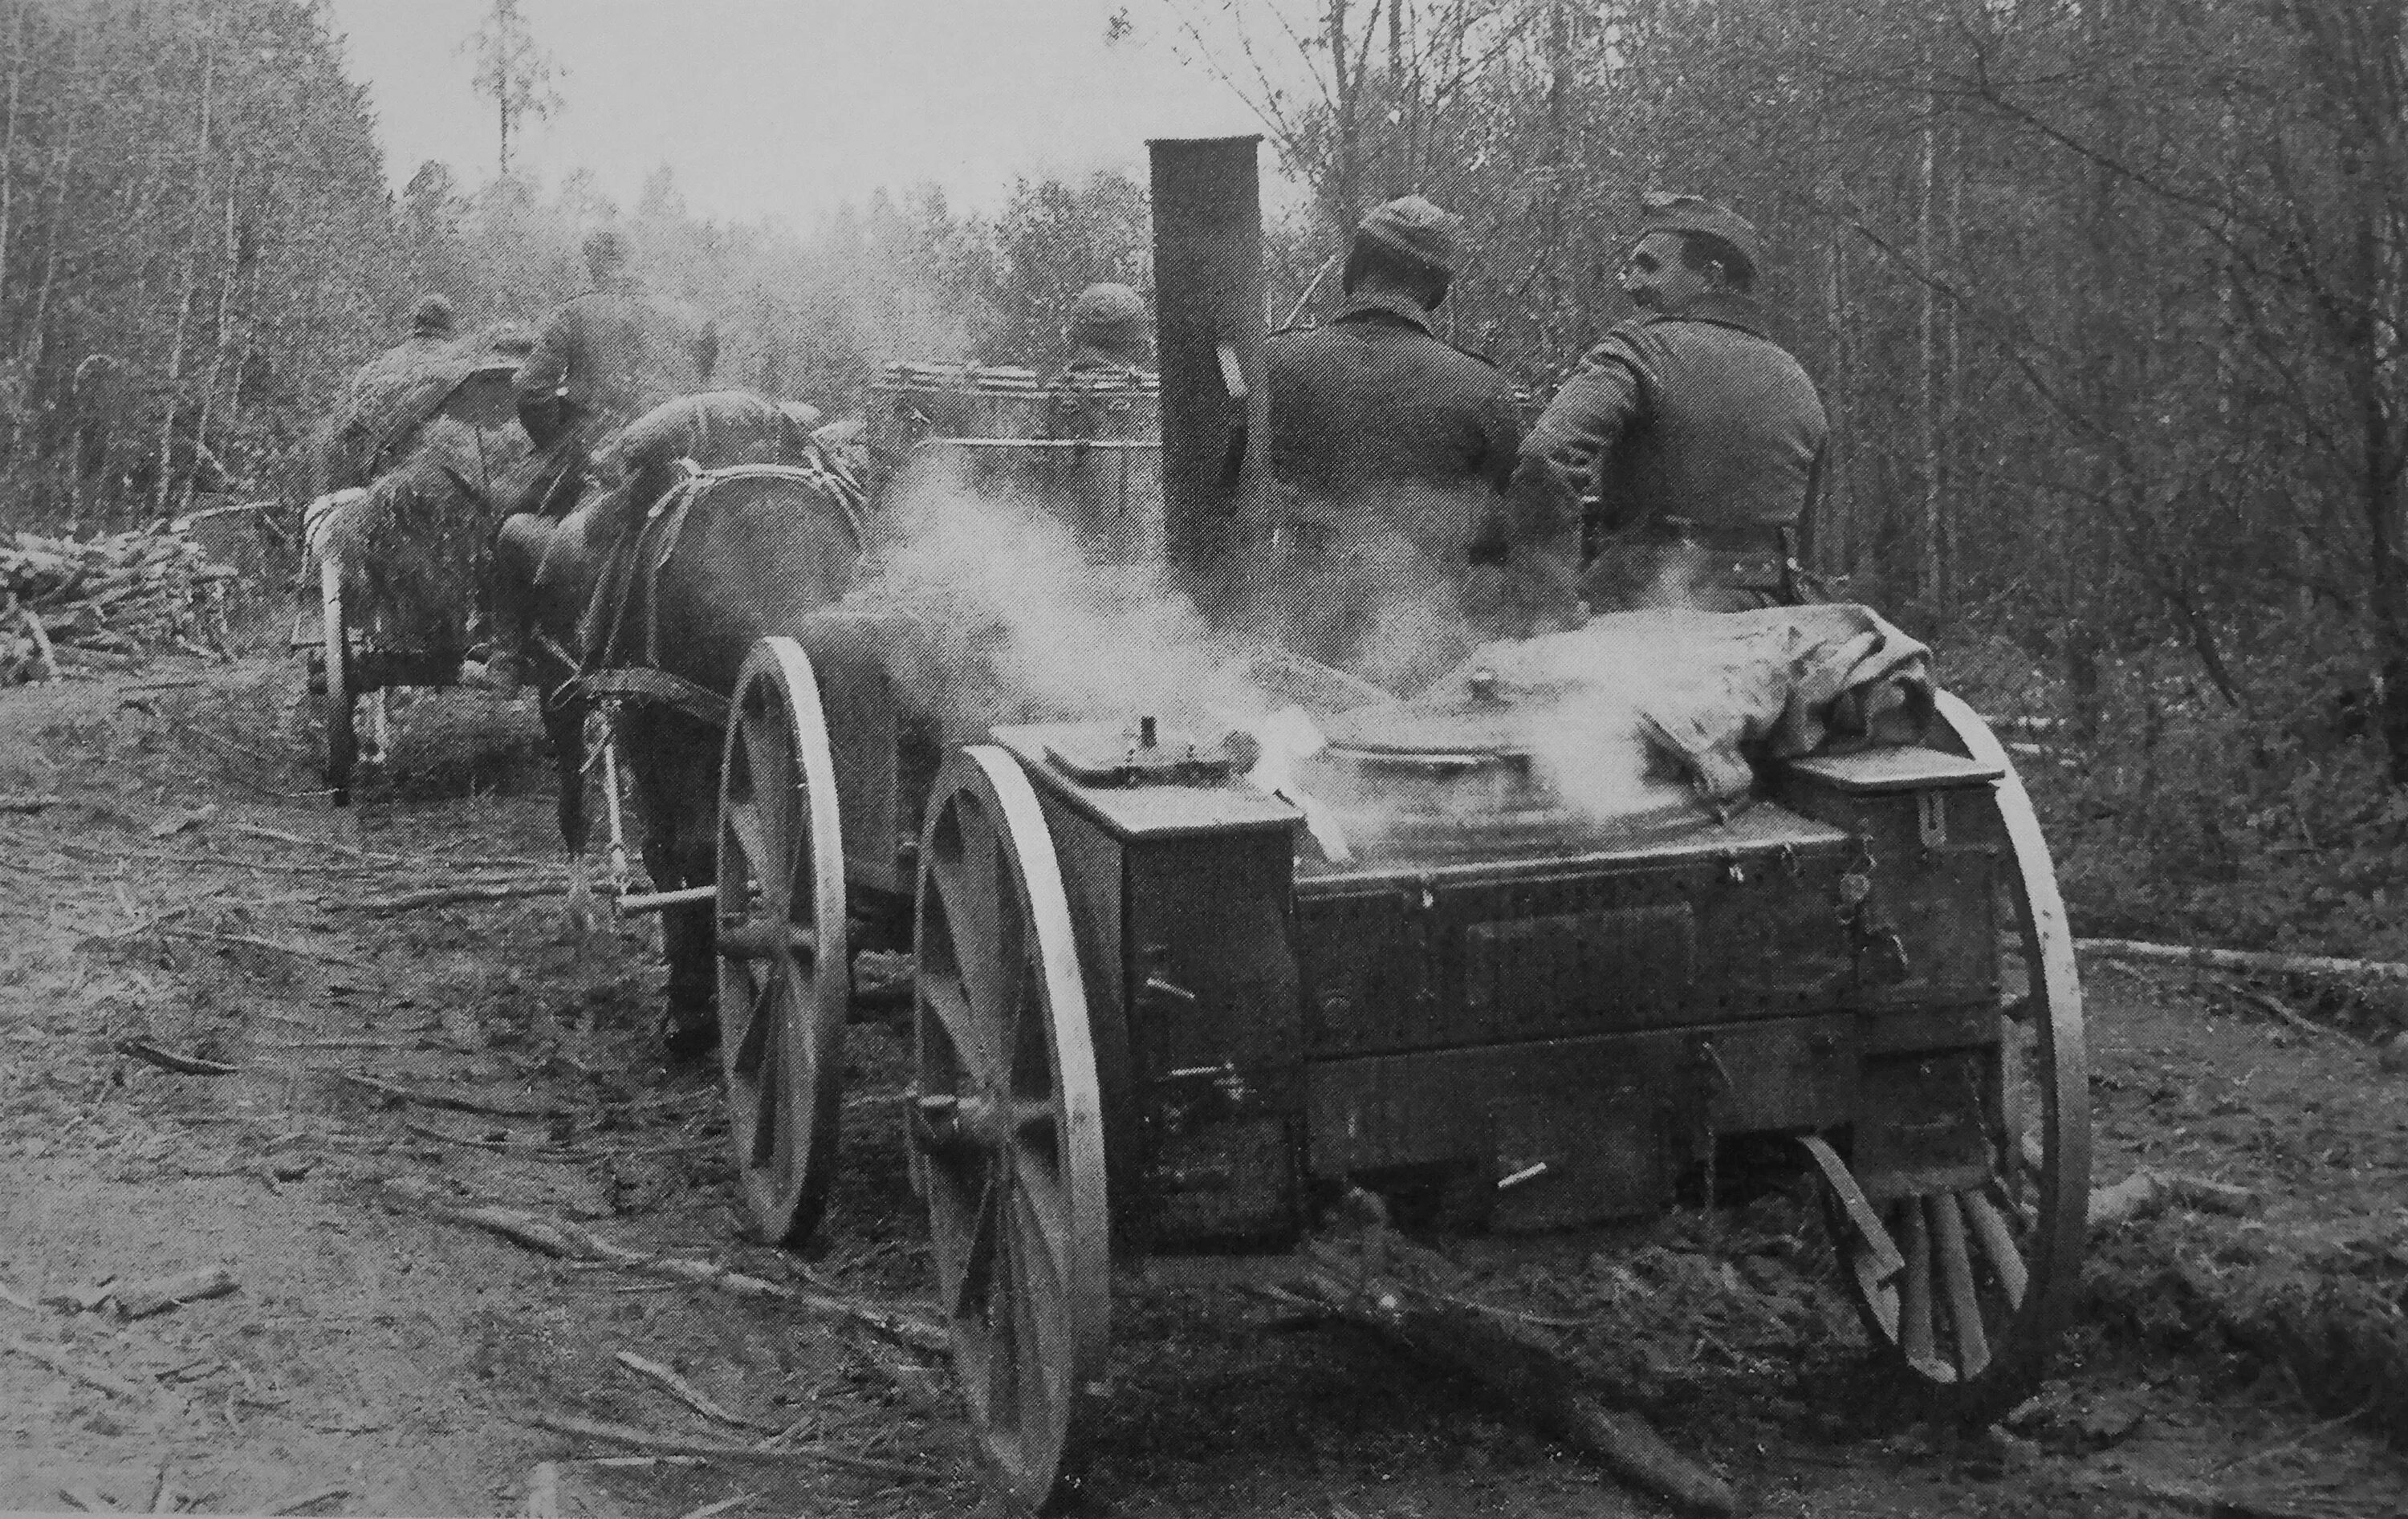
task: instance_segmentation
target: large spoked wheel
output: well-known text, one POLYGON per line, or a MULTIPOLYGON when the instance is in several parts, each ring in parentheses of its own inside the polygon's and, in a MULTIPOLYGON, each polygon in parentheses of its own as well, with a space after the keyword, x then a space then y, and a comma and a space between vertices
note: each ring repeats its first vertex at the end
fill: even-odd
POLYGON ((790 638, 771 638, 757 642, 739 672, 723 754, 716 909, 722 1059, 737 1158, 755 1227, 771 1243, 794 1243, 809 1237, 824 1210, 834 1168, 849 988, 845 887, 835 776, 815 675, 804 650, 790 638))
POLYGON ((2000 926, 2000 1101, 1986 1116, 1993 1172, 1986 1185, 1897 1197, 1876 1207, 1883 1239, 1834 1202, 1830 1209, 1843 1265, 1841 1276, 1874 1339, 1890 1349, 1919 1392, 1961 1419, 1992 1419, 2029 1393, 2078 1289, 2086 1232, 2090 1143, 2085 1037, 2075 952, 2053 869, 2028 795, 1994 735, 1961 699, 1941 693, 1939 745, 2005 770, 1993 794, 2007 856, 1996 878, 1996 918, 2000 926))
POLYGON ((359 752, 355 720, 355 691, 343 593, 341 566, 330 551, 320 555, 320 580, 324 666, 324 774, 337 806, 347 805, 359 752))
POLYGON ((947 759, 933 794, 920 853, 915 995, 915 1092, 909 1117, 914 1174, 928 1207, 941 1299, 951 1326, 957 1374, 985 1455, 1002 1490, 1032 1509, 1050 1497, 1056 1481, 1077 1397, 1103 1367, 1109 1330, 1109 1245, 1100 1100, 1082 983, 1058 860, 1033 790, 1016 760, 996 747, 960 750, 947 759))

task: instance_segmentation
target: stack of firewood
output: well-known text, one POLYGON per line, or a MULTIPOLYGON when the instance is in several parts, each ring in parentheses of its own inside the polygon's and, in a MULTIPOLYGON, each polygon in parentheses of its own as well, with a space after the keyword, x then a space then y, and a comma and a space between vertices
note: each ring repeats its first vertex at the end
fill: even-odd
POLYGON ((53 538, 22 532, 0 542, 0 684, 60 678, 83 667, 116 666, 167 649, 212 656, 225 652, 224 586, 237 572, 214 562, 196 541, 163 524, 89 539, 53 538))

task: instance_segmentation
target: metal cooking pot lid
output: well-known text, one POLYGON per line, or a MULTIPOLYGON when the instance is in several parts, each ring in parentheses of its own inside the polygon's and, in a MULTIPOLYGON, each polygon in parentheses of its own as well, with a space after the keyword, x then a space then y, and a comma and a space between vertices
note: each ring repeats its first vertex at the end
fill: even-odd
POLYGON ((1422 701, 1387 703, 1342 713, 1323 723, 1323 733, 1334 751, 1398 755, 1445 754, 1502 760, 1526 757, 1522 733, 1527 716, 1518 718, 1512 708, 1488 699, 1439 707, 1422 701))

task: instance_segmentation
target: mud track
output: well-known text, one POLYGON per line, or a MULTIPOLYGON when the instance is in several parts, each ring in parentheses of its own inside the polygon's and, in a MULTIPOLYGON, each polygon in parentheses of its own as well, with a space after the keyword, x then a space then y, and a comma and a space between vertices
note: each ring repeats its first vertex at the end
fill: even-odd
MULTIPOLYGON (((879 1328, 701 1284, 548 1254, 455 1220, 463 1205, 501 1204, 640 1252, 718 1266, 782 1288, 926 1313, 926 1252, 900 1159, 900 1044, 877 1025, 855 1027, 839 1191, 824 1240, 801 1256, 747 1240, 710 1070, 665 1066, 654 1045, 657 973, 640 930, 569 936, 555 895, 394 907, 415 893, 472 884, 547 892, 555 878, 545 781, 528 710, 456 692, 408 704, 399 755, 344 814, 312 793, 308 712, 290 667, 265 657, 0 693, 0 794, 55 794, 55 806, 0 815, 0 1508, 396 1513, 518 1512, 550 1462, 564 1513, 903 1514, 977 1512, 984 1506, 941 1356, 879 1328), (222 1265, 235 1289, 134 1318, 115 1296, 150 1278, 222 1265), (643 1429, 669 1446, 757 1445, 780 1454, 674 1461, 579 1426, 643 1429), (621 1356, 671 1369, 724 1416, 703 1413, 621 1356), (230 1073, 174 1072, 129 1051, 145 1047, 230 1073)), ((1843 1307, 1818 1287, 1824 1247, 1791 1198, 1512 1253, 1473 1253, 1498 1303, 1566 1326, 1584 1352, 1653 1389, 1646 1413, 1761 1514, 2408 1513, 2408 1464, 2380 1438, 2408 1428, 2408 1076, 2382 1073, 2362 1034, 2301 1032, 2205 980, 2089 967, 2100 1181, 2149 1164, 2238 1182, 2259 1199, 2239 1216, 2162 1212, 2096 1240, 2089 1304, 2045 1391, 2000 1427, 1969 1433, 1921 1426, 1884 1388, 1843 1307)), ((1373 1342, 1194 1272, 1120 1284, 1111 1395, 1095 1408, 1071 1512, 1141 1515, 1614 1515, 1662 1512, 1460 1388, 1422 1375, 1373 1342)))

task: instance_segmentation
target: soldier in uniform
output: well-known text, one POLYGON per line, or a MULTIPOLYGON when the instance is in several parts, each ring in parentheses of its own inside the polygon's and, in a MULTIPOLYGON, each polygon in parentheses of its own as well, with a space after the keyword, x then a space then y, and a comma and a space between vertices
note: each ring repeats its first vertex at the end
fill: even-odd
POLYGON ((423 421, 426 399, 422 394, 427 377, 440 373, 456 355, 455 314, 452 302, 438 293, 423 295, 413 308, 408 336, 361 366, 349 384, 335 438, 335 452, 326 460, 325 490, 366 485, 391 463, 409 433, 423 421))
POLYGON ((1274 631, 1295 652, 1392 687, 1409 686, 1449 666, 1478 638, 1519 631, 1520 610, 1506 576, 1509 544, 1501 494, 1511 479, 1521 430, 1512 384, 1489 362, 1442 342, 1431 331, 1432 314, 1445 298, 1460 257, 1462 221, 1418 195, 1381 205, 1359 223, 1340 277, 1345 302, 1326 326, 1275 333, 1268 340, 1270 518, 1273 536, 1268 613, 1274 631))
MULTIPOLYGON (((594 285, 551 313, 515 379, 520 420, 537 448, 579 469, 610 433, 657 405, 707 388, 715 368, 719 341, 716 325, 647 287, 627 269, 628 247, 624 235, 607 226, 587 236, 584 251, 594 285)), ((555 516, 569 503, 548 500, 545 505, 555 516)))
POLYGON ((1627 256, 1621 281, 1641 311, 1590 349, 1523 441, 1512 487, 1517 534, 1598 613, 1668 605, 1729 612, 1798 601, 1797 541, 1816 489, 1828 433, 1814 386, 1796 359, 1770 338, 1752 290, 1762 260, 1756 230, 1729 209, 1696 196, 1651 193, 1642 199, 1642 231, 1627 256), (1602 540, 1594 562, 1579 572, 1583 495, 1593 482, 1600 498, 1602 540))
POLYGON ((1072 303, 1065 336, 1072 353, 1065 367, 1066 376, 1131 374, 1145 370, 1152 356, 1152 319, 1140 296, 1129 286, 1112 281, 1089 284, 1072 303))
MULTIPOLYGON (((522 508, 554 521, 567 514, 591 483, 591 466, 620 428, 666 402, 704 391, 715 368, 719 341, 715 324, 643 285, 627 268, 629 248, 622 233, 604 227, 586 237, 584 254, 594 284, 550 314, 514 380, 520 423, 542 457, 522 508)), ((511 579, 496 579, 494 646, 488 662, 462 666, 463 682, 504 691, 516 687, 526 609, 511 579)))

